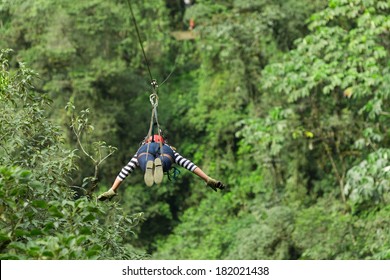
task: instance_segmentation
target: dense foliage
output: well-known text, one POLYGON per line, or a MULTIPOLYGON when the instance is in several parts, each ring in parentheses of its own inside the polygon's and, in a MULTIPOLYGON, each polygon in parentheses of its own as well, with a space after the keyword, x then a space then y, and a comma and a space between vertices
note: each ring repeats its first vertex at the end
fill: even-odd
POLYGON ((75 193, 67 184, 68 178, 75 165, 75 151, 66 150, 58 128, 43 114, 48 102, 45 96, 34 91, 32 85, 36 74, 20 63, 17 71, 9 72, 7 56, 8 51, 1 51, 0 56, 0 96, 2 113, 1 118, 0 185, 0 209, 1 213, 0 246, 1 250, 0 255, 2 259, 98 259, 137 258, 142 257, 126 242, 132 239, 131 230, 142 217, 142 213, 130 215, 114 205, 97 205, 96 201, 88 199, 86 195, 76 200, 75 193))
POLYGON ((132 2, 153 77, 159 82, 159 118, 168 133, 169 142, 213 177, 223 181, 228 187, 225 191, 216 193, 206 187, 199 178, 182 169, 179 178, 151 188, 145 187, 139 170, 126 179, 113 202, 96 203, 96 192, 106 190, 112 183, 120 169, 131 157, 147 132, 151 108, 149 78, 126 1, 109 1, 1 0, 0 5, 0 47, 1 51, 0 97, 1 101, 0 152, 0 253, 2 258, 43 259, 138 258, 149 256, 156 259, 390 259, 390 111, 390 2, 378 0, 235 0, 221 1, 199 0, 189 7, 178 1, 161 0, 132 2), (194 40, 175 40, 170 32, 187 30, 189 19, 195 20, 194 40))

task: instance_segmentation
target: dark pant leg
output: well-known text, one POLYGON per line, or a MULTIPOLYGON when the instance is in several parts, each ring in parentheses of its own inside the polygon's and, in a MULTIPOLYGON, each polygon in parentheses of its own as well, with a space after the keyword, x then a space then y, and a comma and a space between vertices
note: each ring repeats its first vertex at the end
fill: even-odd
POLYGON ((146 163, 150 160, 154 161, 155 158, 158 157, 161 159, 163 167, 163 171, 166 172, 170 169, 173 163, 174 159, 174 153, 172 149, 167 145, 162 145, 162 153, 160 150, 160 144, 155 142, 151 142, 153 143, 147 143, 140 147, 137 153, 138 155, 138 160, 140 168, 145 172, 146 168, 146 163), (149 144, 149 149, 148 147, 149 144))
POLYGON ((173 163, 174 157, 174 153, 172 149, 167 145, 163 145, 162 148, 162 152, 159 156, 162 162, 163 166, 163 170, 164 172, 168 172, 170 169, 173 163))
POLYGON ((147 162, 151 160, 154 161, 155 158, 159 148, 158 143, 153 143, 148 143, 141 146, 137 152, 138 156, 137 159, 140 167, 143 172, 145 172, 147 162))

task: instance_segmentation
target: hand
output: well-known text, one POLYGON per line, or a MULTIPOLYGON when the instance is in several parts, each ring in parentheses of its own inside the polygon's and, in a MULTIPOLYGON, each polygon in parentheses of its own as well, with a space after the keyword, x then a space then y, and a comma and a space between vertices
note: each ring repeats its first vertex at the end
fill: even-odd
POLYGON ((115 196, 118 194, 112 189, 110 189, 110 190, 99 195, 97 199, 100 201, 104 201, 108 199, 110 200, 115 196))
POLYGON ((213 190, 217 192, 217 189, 223 190, 225 187, 225 185, 221 182, 214 179, 210 177, 208 177, 207 182, 207 186, 208 186, 213 189, 213 190))

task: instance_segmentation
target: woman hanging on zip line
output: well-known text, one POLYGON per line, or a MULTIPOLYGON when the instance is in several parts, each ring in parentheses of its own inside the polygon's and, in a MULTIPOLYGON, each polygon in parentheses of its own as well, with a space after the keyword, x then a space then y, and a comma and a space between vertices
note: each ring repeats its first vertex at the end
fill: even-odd
POLYGON ((129 174, 133 172, 135 168, 139 166, 144 171, 144 179, 147 186, 152 186, 154 183, 159 184, 163 181, 163 173, 169 171, 173 163, 178 164, 192 172, 198 176, 206 182, 207 186, 211 187, 215 192, 218 189, 223 189, 226 187, 220 182, 210 177, 192 162, 178 154, 173 147, 169 146, 161 135, 161 130, 158 128, 158 136, 150 132, 153 126, 153 121, 154 119, 158 127, 157 112, 158 100, 157 91, 158 85, 151 73, 138 28, 134 14, 131 6, 131 2, 127 0, 129 10, 132 16, 133 22, 145 61, 151 81, 153 92, 150 98, 153 107, 150 130, 142 145, 126 166, 124 166, 116 178, 111 188, 107 191, 98 196, 98 200, 104 201, 113 197, 118 193, 116 191, 122 182, 129 174))
POLYGON ((173 163, 175 163, 194 173, 206 182, 206 185, 210 187, 215 191, 218 189, 223 189, 226 187, 220 182, 210 177, 191 161, 183 157, 172 147, 167 144, 166 140, 162 137, 160 132, 160 135, 154 135, 143 141, 141 146, 129 162, 121 170, 110 189, 98 196, 98 200, 102 201, 113 198, 117 194, 117 190, 123 180, 139 166, 144 173, 144 181, 147 186, 152 186, 154 183, 159 184, 163 181, 163 173, 169 171, 173 163))

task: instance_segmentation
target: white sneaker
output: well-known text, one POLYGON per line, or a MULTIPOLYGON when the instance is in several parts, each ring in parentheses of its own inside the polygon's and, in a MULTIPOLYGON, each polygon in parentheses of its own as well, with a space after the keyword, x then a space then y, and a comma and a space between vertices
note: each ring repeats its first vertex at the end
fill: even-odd
POLYGON ((150 160, 150 161, 147 162, 144 177, 145 184, 150 187, 153 185, 154 181, 154 162, 150 160))
POLYGON ((154 161, 155 168, 154 171, 154 182, 157 184, 161 184, 161 183, 163 180, 163 169, 162 162, 160 158, 156 158, 154 161))

